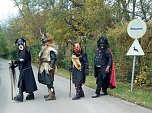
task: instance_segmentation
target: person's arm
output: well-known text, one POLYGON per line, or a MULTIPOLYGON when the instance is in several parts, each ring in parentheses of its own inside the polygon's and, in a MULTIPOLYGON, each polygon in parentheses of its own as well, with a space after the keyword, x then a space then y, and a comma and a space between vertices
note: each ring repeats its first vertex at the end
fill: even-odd
POLYGON ((50 51, 50 60, 51 58, 50 64, 50 68, 51 66, 52 70, 55 65, 56 61, 57 60, 56 55, 54 51, 50 51))
POLYGON ((84 53, 83 56, 84 68, 85 70, 84 71, 85 75, 89 75, 89 67, 88 58, 86 53, 84 53))
POLYGON ((106 56, 108 59, 108 61, 107 66, 105 71, 107 72, 105 73, 109 73, 110 68, 112 64, 112 54, 111 53, 107 48, 106 52, 106 56))
POLYGON ((27 47, 24 55, 22 55, 24 56, 19 59, 21 63, 22 62, 31 62, 31 56, 30 49, 28 48, 27 47))

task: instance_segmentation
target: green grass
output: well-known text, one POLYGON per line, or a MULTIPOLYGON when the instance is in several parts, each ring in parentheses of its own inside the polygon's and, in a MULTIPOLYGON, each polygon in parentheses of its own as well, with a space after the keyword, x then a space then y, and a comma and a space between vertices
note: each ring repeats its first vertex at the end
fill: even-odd
POLYGON ((139 89, 138 87, 134 86, 132 94, 130 91, 130 83, 129 85, 121 83, 122 82, 117 82, 117 88, 116 88, 113 90, 109 90, 110 94, 116 97, 118 97, 131 102, 136 104, 141 105, 148 108, 152 109, 152 92, 147 90, 145 90, 141 88, 139 89))
MULTIPOLYGON (((114 89, 108 89, 109 95, 113 95, 112 96, 120 98, 142 106, 152 109, 152 91, 150 90, 146 90, 139 87, 134 86, 133 88, 133 92, 131 94, 130 89, 130 84, 125 84, 117 81, 117 87, 114 89)), ((89 76, 86 77, 86 81, 85 85, 91 88, 95 89, 96 87, 95 81, 96 81, 94 77, 94 76, 89 75, 89 76)), ((57 69, 57 70, 56 74, 58 75, 69 79, 70 75, 70 72, 68 70, 62 69, 57 69)))

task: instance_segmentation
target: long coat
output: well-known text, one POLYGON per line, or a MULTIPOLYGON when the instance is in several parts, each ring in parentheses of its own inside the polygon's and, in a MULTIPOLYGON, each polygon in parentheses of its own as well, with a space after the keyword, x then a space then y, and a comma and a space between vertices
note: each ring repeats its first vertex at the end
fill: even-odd
POLYGON ((18 56, 18 60, 14 62, 17 64, 18 64, 19 70, 20 71, 18 83, 18 87, 19 87, 19 83, 22 82, 23 89, 23 93, 25 91, 26 93, 30 93, 35 91, 37 90, 37 86, 35 80, 35 79, 32 68, 31 63, 31 56, 29 48, 25 48, 25 50, 21 51, 20 50, 18 56), (22 63, 19 59, 24 59, 24 60, 22 63))
POLYGON ((81 84, 85 83, 86 74, 89 72, 87 72, 88 70, 88 61, 87 54, 83 53, 85 54, 83 54, 79 56, 79 60, 81 65, 81 69, 77 69, 75 65, 73 65, 72 74, 72 80, 74 84, 81 84))

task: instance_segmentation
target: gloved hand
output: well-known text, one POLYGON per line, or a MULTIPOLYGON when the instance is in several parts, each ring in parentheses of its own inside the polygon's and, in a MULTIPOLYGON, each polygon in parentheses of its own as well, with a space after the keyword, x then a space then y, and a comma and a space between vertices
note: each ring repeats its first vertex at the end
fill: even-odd
POLYGON ((9 62, 9 68, 13 67, 12 66, 13 61, 9 61, 8 64, 9 62))
POLYGON ((9 61, 9 68, 16 68, 18 66, 16 65, 15 65, 14 61, 9 61))

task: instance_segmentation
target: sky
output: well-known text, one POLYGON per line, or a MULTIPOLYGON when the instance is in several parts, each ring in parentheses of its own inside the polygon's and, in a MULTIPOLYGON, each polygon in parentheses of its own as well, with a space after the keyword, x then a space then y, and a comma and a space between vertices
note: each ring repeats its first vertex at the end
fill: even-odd
POLYGON ((10 17, 12 17, 16 15, 17 15, 18 11, 18 9, 19 8, 15 7, 14 2, 13 0, 0 0, 0 21, 2 21, 6 20, 10 17))

